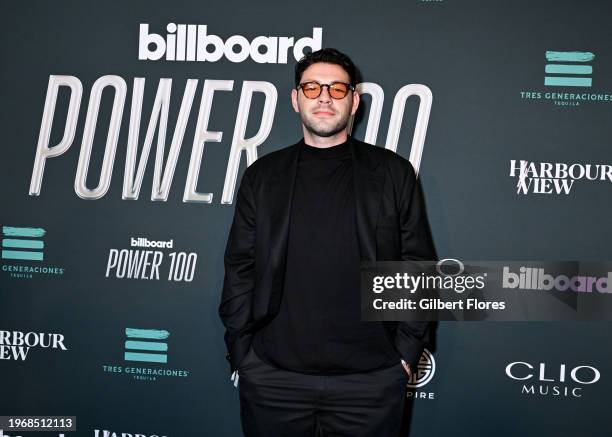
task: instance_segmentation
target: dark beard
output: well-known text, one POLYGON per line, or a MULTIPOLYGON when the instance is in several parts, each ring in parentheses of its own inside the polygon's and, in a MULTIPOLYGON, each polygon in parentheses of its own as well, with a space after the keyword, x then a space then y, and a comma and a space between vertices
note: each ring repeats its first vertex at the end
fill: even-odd
POLYGON ((302 118, 302 122, 305 128, 311 133, 317 136, 322 137, 330 137, 340 132, 346 128, 348 124, 349 118, 344 120, 340 120, 336 125, 332 127, 328 130, 321 130, 309 123, 309 121, 302 118))

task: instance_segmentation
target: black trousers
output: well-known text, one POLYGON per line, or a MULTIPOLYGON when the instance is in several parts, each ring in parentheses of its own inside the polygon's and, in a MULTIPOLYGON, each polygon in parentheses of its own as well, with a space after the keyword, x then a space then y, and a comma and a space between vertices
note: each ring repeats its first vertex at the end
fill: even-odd
POLYGON ((406 394, 407 375, 400 362, 395 366, 373 372, 330 376, 309 375, 282 370, 263 362, 251 348, 241 363, 238 371, 242 428, 247 437, 399 437, 406 394))

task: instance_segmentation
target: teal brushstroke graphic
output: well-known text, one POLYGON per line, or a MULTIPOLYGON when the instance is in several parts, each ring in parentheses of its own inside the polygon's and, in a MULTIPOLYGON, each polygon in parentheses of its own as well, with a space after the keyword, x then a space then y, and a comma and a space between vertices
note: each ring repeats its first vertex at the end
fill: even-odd
POLYGON ((3 226, 3 234, 8 237, 43 237, 47 231, 41 228, 37 228, 15 227, 3 226))
POLYGON ((571 51, 567 52, 557 51, 546 51, 546 60, 553 62, 588 62, 593 60, 596 56, 591 52, 585 52, 571 51))
POLYGON ((551 74, 581 74, 585 75, 588 74, 592 74, 592 66, 584 65, 579 65, 557 64, 547 64, 545 68, 545 72, 551 74))
POLYGON ((125 330, 126 336, 130 338, 153 339, 158 340, 163 339, 167 339, 170 335, 168 331, 164 330, 144 329, 126 328, 125 330))
POLYGON ((11 239, 2 239, 2 247, 33 249, 44 249, 44 243, 39 240, 33 240, 11 239))
MULTIPOLYGON (((164 330, 150 329, 144 329, 126 328, 125 333, 128 338, 135 338, 149 340, 160 340, 167 339, 170 335, 168 331, 164 330)), ((168 348, 166 343, 153 341, 141 341, 129 340, 125 342, 125 348, 128 349, 142 350, 156 352, 166 352, 168 348)), ((167 354, 144 353, 125 351, 124 356, 124 360, 129 361, 151 362, 158 363, 167 363, 167 354)))
POLYGON ((155 354, 137 353, 129 352, 125 352, 124 359, 127 361, 151 362, 160 363, 167 363, 167 355, 155 354))
POLYGON ((592 86, 592 78, 563 77, 552 77, 546 76, 545 78, 544 85, 549 86, 563 86, 584 87, 588 87, 592 86))
POLYGON ((2 259, 26 260, 39 261, 43 261, 43 252, 18 251, 2 250, 2 259))
POLYGON ((128 349, 143 350, 164 352, 168 350, 167 343, 155 342, 128 341, 125 341, 125 348, 128 349))

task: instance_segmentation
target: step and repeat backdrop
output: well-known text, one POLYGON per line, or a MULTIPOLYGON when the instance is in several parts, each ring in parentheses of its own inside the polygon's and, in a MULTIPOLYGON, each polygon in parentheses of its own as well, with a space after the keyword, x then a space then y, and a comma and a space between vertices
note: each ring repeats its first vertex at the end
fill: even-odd
MULTIPOLYGON (((604 1, 504 1, 498 0, 249 2, 244 0, 170 1, 150 0, 123 2, 41 1, 3 2, 1 9, 0 201, 2 248, 0 276, 0 415, 76 416, 76 431, 65 436, 240 436, 238 391, 231 383, 218 308, 223 278, 223 254, 235 204, 235 193, 245 168, 259 157, 296 142, 301 136, 299 119, 290 106, 294 64, 305 52, 333 46, 349 54, 359 67, 363 107, 354 120, 352 135, 409 158, 419 173, 439 257, 478 260, 611 260, 612 132, 612 4, 604 1)), ((405 436, 506 436, 611 435, 603 403, 612 387, 609 322, 439 322, 434 343, 422 355, 418 374, 411 382, 405 436)), ((4 435, 30 435, 3 429, 4 435)))

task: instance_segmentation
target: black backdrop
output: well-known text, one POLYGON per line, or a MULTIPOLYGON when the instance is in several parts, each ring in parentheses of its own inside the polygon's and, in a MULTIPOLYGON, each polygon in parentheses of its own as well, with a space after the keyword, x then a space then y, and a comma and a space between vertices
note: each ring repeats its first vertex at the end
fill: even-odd
MULTIPOLYGON (((1 94, 0 223, 4 231, 0 278, 0 330, 10 332, 0 353, 0 414, 77 415, 77 435, 95 435, 95 430, 162 436, 240 436, 237 390, 231 385, 217 310, 223 275, 222 255, 233 212, 233 167, 240 179, 248 159, 229 160, 233 139, 252 138, 265 124, 256 153, 259 157, 296 141, 302 133, 289 101, 295 59, 290 48, 286 63, 231 62, 225 54, 217 61, 139 60, 139 28, 148 23, 148 32, 166 40, 168 24, 207 25, 207 34, 254 44, 256 36, 312 38, 311 45, 334 46, 351 55, 361 70, 364 109, 356 119, 353 133, 410 158, 419 169, 434 238, 440 256, 476 260, 609 260, 610 179, 575 178, 569 193, 553 191, 534 193, 535 181, 526 192, 517 192, 518 176, 512 176, 512 162, 610 165, 612 44, 608 1, 350 1, 297 3, 235 1, 15 2, 2 4, 0 88, 1 94), (139 161, 160 78, 172 78, 163 166, 167 165, 171 143, 188 78, 198 80, 173 174, 169 165, 167 199, 151 201, 158 141, 156 131, 137 200, 122 197, 135 78, 145 79, 136 168, 139 161), (197 193, 212 193, 212 202, 183 200, 205 82, 220 89, 204 100, 204 117, 209 103, 208 131, 223 132, 220 142, 206 142, 200 163, 194 161, 197 193), (127 328, 166 331, 167 350, 147 359, 167 363, 126 361, 127 328), (565 64, 592 66, 592 72, 572 75, 592 78, 591 86, 545 85, 544 76, 573 76, 545 72, 546 65, 564 64, 546 52, 578 52, 587 61, 566 60, 565 64), (75 190, 91 95, 95 82, 107 74, 112 85, 103 89, 98 113, 90 111, 91 122, 97 121, 83 190, 75 190), (57 80, 73 81, 75 97, 81 83, 82 95, 70 142, 69 87, 59 86, 54 114, 44 112, 49 84, 57 80), (63 335, 65 348, 32 346, 24 359, 14 356, 20 337, 12 331, 63 335), (116 259, 137 264, 148 249, 160 253, 159 279, 107 267, 116 259), (98 187, 109 129, 117 133, 115 153, 107 191, 98 187), (36 157, 63 141, 68 148, 36 171, 36 157), (15 232, 43 247, 11 249, 5 241, 15 232), (247 119, 238 117, 241 92, 251 86, 266 88, 243 102, 247 119), (125 104, 114 125, 111 121, 113 102, 124 90, 125 104), (406 90, 405 111, 392 113, 394 98, 401 89, 406 90), (43 260, 15 259, 14 252, 23 252, 43 253, 43 260), (399 125, 399 137, 388 139, 390 120, 399 125), (380 108, 379 132, 373 140, 375 119, 367 121, 380 108), (45 119, 52 121, 48 141, 44 134, 45 119), (157 369, 164 375, 141 375, 149 369, 157 369), (244 136, 234 126, 246 121, 244 136), (143 247, 165 241, 169 247, 143 247), (228 192, 222 196, 229 168, 228 192)), ((603 404, 612 358, 607 343, 611 331, 609 323, 446 323, 438 325, 434 354, 424 356, 419 380, 414 381, 411 435, 552 435, 610 435, 603 404), (593 366, 602 377, 587 385, 588 371, 570 372, 578 366, 593 366)))

